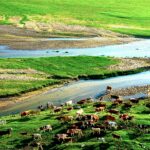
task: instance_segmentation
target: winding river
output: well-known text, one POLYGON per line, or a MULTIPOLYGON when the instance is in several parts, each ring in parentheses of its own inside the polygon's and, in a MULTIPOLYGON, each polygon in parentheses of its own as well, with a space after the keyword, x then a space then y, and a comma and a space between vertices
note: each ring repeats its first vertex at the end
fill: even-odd
MULTIPOLYGON (((115 89, 125 88, 129 87, 138 86, 143 86, 149 84, 150 84, 150 71, 145 71, 147 72, 144 72, 132 75, 128 75, 124 76, 116 77, 100 80, 82 80, 63 86, 62 87, 53 89, 44 93, 30 98, 22 102, 15 104, 6 110, 2 110, 0 111, 0 115, 7 114, 17 113, 21 111, 35 108, 40 105, 44 105, 48 102, 52 102, 57 105, 65 102, 71 99, 75 102, 81 99, 89 97, 96 97, 100 94, 102 93, 103 94, 106 87, 108 85, 112 86, 115 89)), ((144 95, 142 92, 141 95, 144 95)))
MULTIPOLYGON (((143 41, 130 42, 132 43, 116 45, 109 46, 105 46, 93 48, 77 48, 71 49, 73 48, 66 49, 62 49, 54 50, 50 49, 42 50, 13 50, 6 46, 0 46, 0 58, 8 58, 27 57, 37 57, 64 56, 78 56, 82 55, 93 56, 103 56, 122 57, 150 57, 150 40, 141 40, 143 41)), ((60 39, 60 38, 56 40, 85 40, 86 39, 65 39, 60 39)), ((55 40, 57 39, 55 38, 53 38, 51 39, 48 40, 55 40)))
MULTIPOLYGON (((35 108, 40 105, 45 104, 50 101, 57 105, 69 100, 73 98, 74 102, 84 98, 91 97, 96 97, 100 94, 103 94, 106 87, 108 85, 112 86, 115 89, 125 88, 129 87, 138 86, 150 85, 150 71, 146 71, 141 73, 136 74, 110 78, 101 80, 82 80, 65 85, 59 88, 56 88, 39 95, 26 99, 25 101, 19 102, 4 110, 0 110, 0 115, 4 115, 16 113, 26 110, 35 108)), ((0 58, 6 58, 29 57, 34 57, 57 56, 75 56, 84 55, 95 56, 99 56, 106 55, 104 56, 125 57, 150 57, 150 40, 144 40, 142 41, 134 42, 127 44, 108 46, 99 47, 95 48, 69 49, 64 49, 58 50, 56 53, 56 50, 38 50, 34 51, 30 50, 12 50, 5 46, 0 46, 0 58)), ((140 95, 144 95, 144 93, 140 93, 140 95)), ((47 39, 50 40, 54 40, 52 39, 47 39)), ((61 39, 64 40, 68 40, 66 39, 61 39)), ((74 39, 69 39, 72 40, 76 40, 74 39)), ((84 39, 80 39, 78 40, 82 40, 84 39)))

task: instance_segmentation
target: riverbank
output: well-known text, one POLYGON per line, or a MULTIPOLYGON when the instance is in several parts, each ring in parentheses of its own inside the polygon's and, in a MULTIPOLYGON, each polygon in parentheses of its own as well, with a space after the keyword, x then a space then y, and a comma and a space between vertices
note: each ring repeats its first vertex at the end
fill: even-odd
MULTIPOLYGON (((70 71, 69 74, 72 75, 73 76, 64 75, 63 77, 61 72, 54 75, 52 75, 52 71, 56 73, 56 70, 52 67, 52 63, 54 61, 49 62, 51 66, 48 66, 48 62, 44 62, 46 63, 48 68, 51 68, 51 70, 47 69, 41 71, 39 65, 42 64, 42 59, 38 60, 39 59, 9 59, 9 61, 4 59, 1 59, 3 65, 0 67, 2 67, 0 77, 6 76, 5 77, 4 84, 1 88, 1 93, 2 95, 2 91, 5 91, 6 95, 1 96, 0 103, 0 108, 3 109, 13 104, 18 102, 23 101, 29 98, 48 91, 57 87, 61 87, 68 84, 70 82, 81 79, 104 79, 106 78, 118 76, 132 74, 137 73, 149 68, 150 67, 149 60, 150 59, 136 59, 138 58, 130 59, 117 59, 101 57, 71 57, 69 61, 69 62, 64 61, 64 58, 62 58, 62 61, 66 62, 67 65, 68 63, 72 66, 74 64, 74 70, 70 71), (7 82, 6 75, 6 73, 9 78, 12 77, 12 74, 16 76, 18 71, 18 73, 20 73, 24 74, 24 78, 25 80, 25 76, 29 77, 29 72, 33 77, 33 73, 39 73, 40 78, 43 76, 44 79, 44 76, 46 81, 48 77, 52 80, 56 80, 58 82, 54 83, 49 86, 50 84, 45 85, 41 83, 40 87, 33 88, 32 88, 25 92, 23 87, 23 92, 19 93, 18 95, 15 91, 14 95, 10 95, 7 91, 7 89, 9 93, 11 90, 11 84, 6 86, 4 86, 7 82), (86 64, 87 67, 88 65, 88 61, 90 65, 87 69, 89 70, 88 71, 83 73, 82 65, 78 66, 78 61, 82 62, 84 67, 84 60, 86 64), (26 70, 14 69, 11 67, 18 68, 27 68, 26 64, 31 65, 32 69, 36 69, 39 71, 31 70, 26 70), (39 63, 38 68, 34 68, 33 63, 33 61, 36 65, 38 61, 39 63), (76 71, 80 72, 80 74, 75 74, 77 73, 76 71), (93 62, 92 67, 91 65, 91 61, 93 62), (73 63, 75 61, 77 65, 73 63), (94 73, 93 70, 97 70, 94 73), (17 66, 14 64, 17 63, 17 66), (8 69, 8 68, 12 68, 13 69, 8 69), (34 60, 36 60, 36 64, 35 62, 34 60), (5 69, 6 67, 7 65, 7 69, 5 69), (104 62, 107 61, 107 63, 104 62), (11 62, 11 64, 8 63, 11 62), (98 68, 96 69, 93 68, 98 68)), ((68 67, 70 67, 68 65, 64 67, 58 67, 61 68, 65 68, 68 73, 67 68, 68 67)), ((18 84, 18 82, 22 83, 19 78, 17 82, 18 84)), ((61 65, 61 58, 59 58, 59 62, 61 65)), ((20 91, 22 87, 18 87, 20 91)), ((36 74, 36 78, 38 79, 38 77, 36 74)), ((17 81, 13 79, 11 79, 15 81, 13 83, 17 81)), ((56 65, 55 60, 54 63, 56 65)), ((14 86, 12 89, 14 90, 14 86)), ((48 57, 47 60, 49 61, 48 57)), ((62 70, 65 71, 64 69, 62 70)), ((26 80, 25 83, 27 82, 26 80)), ((28 86, 29 88, 29 83, 28 86)))
POLYGON ((129 36, 105 30, 87 28, 80 36, 75 33, 79 31, 73 31, 70 35, 64 34, 55 33, 51 32, 41 32, 43 31, 38 32, 32 29, 21 28, 10 25, 0 25, 0 45, 4 45, 9 47, 10 49, 19 50, 33 50, 56 49, 77 48, 90 48, 102 46, 120 44, 127 43, 139 40, 141 40, 130 36, 129 36), (74 40, 54 40, 49 40, 49 38, 54 38, 54 37, 58 38, 65 37, 74 37, 78 38, 74 40), (90 33, 93 32, 97 33, 97 35, 95 34, 90 33))

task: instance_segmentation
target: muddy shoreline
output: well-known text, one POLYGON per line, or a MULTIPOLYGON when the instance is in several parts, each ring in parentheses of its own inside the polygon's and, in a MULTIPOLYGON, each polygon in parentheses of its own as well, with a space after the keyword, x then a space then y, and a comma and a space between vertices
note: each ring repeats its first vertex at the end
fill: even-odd
POLYGON ((0 25, 0 45, 5 45, 12 49, 17 50, 32 50, 57 49, 76 48, 90 48, 104 46, 110 45, 127 43, 139 40, 141 40, 142 39, 132 37, 130 36, 120 34, 109 31, 102 30, 102 31, 97 30, 96 28, 93 33, 96 33, 96 30, 98 34, 93 34, 92 35, 93 30, 91 29, 88 30, 80 35, 78 35, 74 34, 79 31, 73 31, 70 35, 62 35, 57 33, 51 32, 50 33, 46 32, 38 32, 34 30, 22 28, 19 28, 14 26, 4 25, 0 25), (72 37, 87 38, 84 40, 78 40, 68 41, 54 40, 52 41, 47 39, 50 38, 55 38, 68 37, 72 37), (86 33, 90 32, 89 33, 89 34, 86 33))

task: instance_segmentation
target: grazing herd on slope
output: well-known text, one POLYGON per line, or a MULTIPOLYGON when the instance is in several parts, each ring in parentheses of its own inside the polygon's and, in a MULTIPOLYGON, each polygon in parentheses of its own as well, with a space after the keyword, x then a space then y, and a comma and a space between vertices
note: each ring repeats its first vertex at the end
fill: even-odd
MULTIPOLYGON (((139 99, 130 99, 130 102, 124 102, 119 96, 111 95, 111 96, 113 100, 111 106, 112 107, 108 107, 106 102, 102 101, 102 98, 96 101, 91 98, 84 99, 77 102, 77 104, 74 104, 72 100, 67 101, 64 105, 59 106, 55 106, 51 103, 47 103, 46 107, 42 106, 42 105, 38 107, 38 110, 33 110, 25 111, 20 113, 21 118, 25 117, 29 117, 33 115, 39 115, 41 111, 43 111, 47 109, 49 109, 52 114, 57 114, 57 118, 56 119, 60 121, 63 125, 67 123, 67 130, 62 133, 57 133, 57 134, 53 136, 55 143, 65 143, 74 142, 84 137, 87 130, 91 135, 91 136, 95 137, 102 142, 106 142, 106 140, 104 136, 106 135, 107 131, 115 131, 119 129, 124 129, 128 128, 129 123, 135 119, 135 117, 130 115, 126 113, 122 113, 116 108, 122 107, 125 109, 129 109, 135 105, 139 103, 139 99), (84 105, 88 104, 93 107, 94 111, 90 114, 86 114, 84 110, 84 105), (65 113, 64 112, 64 111, 71 112, 71 111, 75 111, 75 115, 69 115, 65 113), (123 124, 119 125, 118 120, 123 122, 123 124), (101 115, 104 111, 105 115, 101 117, 101 115)), ((53 127, 50 123, 46 125, 42 126, 37 129, 36 132, 31 135, 33 140, 28 146, 36 146, 40 149, 43 149, 42 144, 42 136, 43 132, 51 132, 53 131, 53 127)), ((150 133, 150 126, 141 124, 134 127, 141 129, 146 133, 150 133)), ((14 129, 10 128, 5 130, 0 130, 0 136, 2 136, 6 135, 10 136, 14 129)), ((122 138, 119 134, 112 133, 112 138, 119 140, 123 139, 122 138)), ((0 125, 4 125, 8 123, 4 120, 0 120, 0 125)), ((108 86, 107 89, 107 93, 111 93, 110 92, 112 88, 108 86)), ((25 132, 20 132, 21 135, 26 135, 29 133, 25 132)), ((146 106, 146 107, 150 108, 149 102, 146 106)))

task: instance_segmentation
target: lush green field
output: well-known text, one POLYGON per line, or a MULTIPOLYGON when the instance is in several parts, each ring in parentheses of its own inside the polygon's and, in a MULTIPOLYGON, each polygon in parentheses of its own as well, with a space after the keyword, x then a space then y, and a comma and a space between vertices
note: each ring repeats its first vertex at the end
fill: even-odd
POLYGON ((0 59, 0 68, 5 69, 27 69, 29 68, 44 72, 50 75, 55 75, 59 76, 70 77, 75 78, 73 77, 78 77, 78 75, 84 75, 100 74, 109 73, 109 69, 108 71, 107 67, 108 66, 119 63, 120 62, 116 59, 108 57, 96 57, 84 56, 81 56, 77 57, 58 57, 30 58, 26 58, 6 59, 0 59))
POLYGON ((1 19, 1 23, 9 23, 9 17, 14 16, 21 16, 22 18, 20 21, 21 24, 23 24, 28 20, 35 20, 41 22, 62 22, 66 24, 70 24, 83 25, 91 27, 94 27, 108 29, 119 32, 129 34, 140 36, 150 36, 150 11, 149 7, 150 1, 148 0, 91 0, 79 0, 81 1, 75 0, 29 0, 2 0, 0 3, 0 16, 5 16, 1 19))
MULTIPOLYGON (((135 117, 132 121, 126 122, 120 120, 118 115, 113 115, 116 119, 118 126, 124 126, 123 130, 122 128, 113 129, 115 128, 110 129, 106 129, 106 131, 101 130, 101 137, 105 138, 106 142, 103 143, 97 139, 93 134, 92 136, 92 131, 91 126, 83 130, 83 137, 80 138, 75 136, 75 142, 71 143, 62 143, 57 144, 57 140, 53 137, 57 134, 66 133, 67 129, 73 124, 78 121, 74 118, 72 122, 67 122, 63 123, 56 118, 62 115, 71 115, 76 117, 76 111, 78 111, 74 109, 69 112, 65 109, 68 107, 64 107, 63 112, 55 113, 54 114, 49 110, 44 111, 39 114, 34 116, 20 117, 20 115, 16 115, 10 116, 0 117, 0 120, 6 120, 8 124, 4 125, 0 125, 0 130, 8 129, 9 127, 13 128, 13 132, 12 132, 11 136, 6 136, 0 137, 0 145, 1 149, 19 149, 28 145, 28 144, 33 142, 31 135, 34 133, 39 133, 43 136, 41 141, 38 141, 42 143, 44 149, 47 150, 88 150, 92 148, 94 150, 100 150, 98 149, 109 150, 150 150, 150 127, 146 133, 144 130, 138 128, 137 125, 150 125, 150 121, 149 117, 150 109, 144 105, 150 100, 141 100, 139 104, 133 104, 132 108, 128 109, 125 109, 122 104, 116 107, 115 109, 119 110, 121 114, 126 113, 135 117), (53 129, 52 131, 48 132, 43 132, 37 131, 38 128, 47 124, 51 124, 53 129), (114 133, 121 136, 122 140, 112 139, 112 133, 114 133), (21 135, 20 132, 27 132, 29 135, 21 135)), ((107 110, 114 108, 111 102, 105 102, 107 105, 105 112, 98 112, 97 114, 100 118, 96 124, 103 124, 105 114, 108 114, 107 110)), ((81 106, 84 110, 84 114, 91 114, 95 113, 95 108, 93 107, 93 103, 88 103, 81 106)))
POLYGON ((4 70, 2 71, 6 73, 5 74, 1 73, 0 75, 6 76, 7 74, 8 78, 0 80, 1 84, 0 85, 0 93, 1 97, 7 96, 16 95, 41 88, 44 86, 48 86, 49 85, 58 83, 62 79, 70 78, 70 79, 74 78, 78 78, 78 76, 99 75, 103 75, 101 76, 108 74, 112 72, 116 73, 116 70, 112 71, 108 69, 107 70, 107 66, 111 66, 110 65, 119 63, 120 62, 116 59, 103 57, 90 57, 83 56, 79 57, 60 57, 38 58, 28 58, 6 59, 0 59, 0 70, 4 70), (36 74, 17 74, 18 69, 33 69, 40 72, 36 74), (24 78, 21 80, 17 80, 16 76, 24 78), (9 69, 13 71, 13 73, 8 73, 7 69, 9 69), (12 78, 13 79, 9 79, 10 75, 16 75, 10 78, 12 78), (28 78, 28 77, 32 77, 32 80, 28 80, 28 78), (44 75, 39 75, 41 71, 44 75), (26 80, 22 80, 26 78, 27 78, 26 80), (52 77, 55 78, 55 79, 52 79, 52 77), (56 80, 57 77, 58 80, 56 80))

